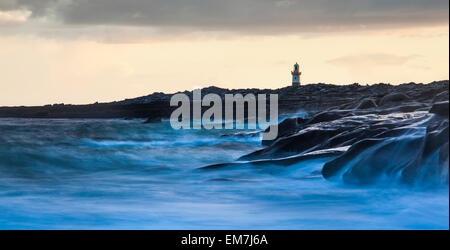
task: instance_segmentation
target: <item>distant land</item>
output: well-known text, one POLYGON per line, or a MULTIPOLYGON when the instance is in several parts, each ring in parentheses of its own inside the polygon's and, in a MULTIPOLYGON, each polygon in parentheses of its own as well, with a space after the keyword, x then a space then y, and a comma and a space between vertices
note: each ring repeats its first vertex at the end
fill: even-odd
MULTIPOLYGON (((321 111, 329 109, 368 109, 380 106, 387 108, 396 108, 407 107, 411 110, 420 109, 425 109, 435 102, 448 101, 449 97, 449 80, 435 81, 427 84, 409 83, 398 85, 393 85, 381 83, 372 85, 361 85, 356 83, 351 85, 309 84, 298 87, 288 87, 277 89, 225 89, 212 86, 202 89, 202 95, 213 93, 221 95, 240 93, 244 95, 249 93, 258 94, 279 94, 279 114, 294 113, 299 110, 312 111, 321 111)), ((169 118, 171 113, 176 107, 170 107, 170 97, 174 94, 154 93, 149 95, 125 100, 106 103, 98 103, 83 105, 57 104, 41 106, 0 107, 0 117, 23 118, 119 118, 128 119, 141 118, 151 122, 159 121, 165 118, 169 118)), ((184 93, 192 97, 192 91, 178 92, 184 93)))

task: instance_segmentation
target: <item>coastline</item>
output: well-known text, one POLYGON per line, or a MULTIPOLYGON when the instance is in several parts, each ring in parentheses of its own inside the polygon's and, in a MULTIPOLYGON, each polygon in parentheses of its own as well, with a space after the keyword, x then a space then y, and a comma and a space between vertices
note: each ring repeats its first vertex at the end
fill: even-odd
MULTIPOLYGON (((310 84, 298 87, 287 87, 279 89, 235 89, 231 90, 214 87, 202 88, 202 95, 213 93, 220 95, 240 93, 244 95, 250 93, 255 94, 279 94, 279 114, 294 114, 299 110, 311 112, 318 112, 330 109, 347 109, 358 108, 358 105, 371 105, 369 101, 363 100, 372 100, 378 106, 384 97, 393 93, 405 94, 395 103, 420 103, 428 106, 433 102, 448 100, 448 92, 449 80, 443 80, 426 84, 408 83, 397 85, 384 84, 364 85, 354 84, 350 85, 310 84)), ((120 101, 80 105, 58 104, 39 106, 28 106, 0 107, 0 117, 21 118, 121 118, 126 119, 141 118, 146 119, 150 122, 155 122, 169 118, 171 113, 176 108, 170 106, 170 97, 175 94, 154 93, 149 95, 120 101)), ((192 97, 192 92, 184 91, 185 94, 192 97)))

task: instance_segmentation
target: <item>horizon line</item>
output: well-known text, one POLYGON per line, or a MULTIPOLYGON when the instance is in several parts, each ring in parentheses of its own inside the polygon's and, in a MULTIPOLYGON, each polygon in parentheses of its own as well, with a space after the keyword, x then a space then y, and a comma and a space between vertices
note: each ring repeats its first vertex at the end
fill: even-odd
POLYGON ((125 101, 131 100, 156 94, 173 95, 178 93, 191 92, 196 89, 203 89, 215 87, 216 88, 232 91, 239 90, 250 90, 254 89, 261 90, 278 90, 288 88, 300 88, 309 85, 316 85, 320 84, 325 85, 332 85, 341 87, 346 86, 354 85, 356 84, 360 86, 370 86, 382 84, 394 86, 398 86, 408 84, 421 84, 425 85, 430 84, 437 82, 441 82, 450 81, 450 79, 446 79, 442 80, 435 80, 427 83, 419 82, 406 82, 398 84, 386 83, 381 82, 377 83, 367 84, 362 84, 357 82, 349 84, 342 84, 326 83, 322 82, 301 84, 299 87, 293 87, 292 85, 288 85, 284 87, 278 88, 273 89, 273 88, 232 88, 233 89, 219 87, 215 85, 211 85, 206 87, 197 88, 193 88, 191 91, 186 89, 182 91, 178 91, 173 93, 168 93, 155 91, 155 92, 145 95, 127 98, 120 100, 99 102, 99 101, 94 102, 90 103, 59 103, 36 105, 18 105, 8 106, 0 105, 0 108, 28 107, 42 107, 47 106, 68 105, 78 106, 98 104, 107 104, 125 101))

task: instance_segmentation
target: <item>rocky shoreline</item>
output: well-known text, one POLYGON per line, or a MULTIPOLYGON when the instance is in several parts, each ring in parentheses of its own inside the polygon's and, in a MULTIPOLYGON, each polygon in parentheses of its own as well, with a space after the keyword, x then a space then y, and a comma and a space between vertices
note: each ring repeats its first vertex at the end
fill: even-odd
POLYGON ((356 97, 351 102, 331 107, 324 105, 324 109, 309 110, 308 117, 292 117, 284 119, 278 126, 279 134, 275 140, 262 141, 265 148, 243 156, 234 162, 216 164, 199 168, 205 171, 215 171, 244 168, 286 167, 295 168, 306 162, 318 160, 324 163, 322 169, 311 174, 311 176, 319 175, 331 181, 341 181, 347 184, 356 185, 386 184, 401 183, 413 185, 430 186, 449 185, 449 101, 448 82, 436 82, 426 85, 409 84, 392 87, 384 85, 372 86, 354 91, 356 97), (367 92, 373 93, 368 97, 367 92))
MULTIPOLYGON (((231 90, 214 87, 202 88, 202 95, 212 93, 223 96, 227 94, 279 94, 279 114, 294 113, 299 110, 315 112, 331 109, 347 109, 351 108, 364 109, 375 107, 379 105, 383 106, 389 103, 408 102, 412 105, 418 105, 423 108, 433 102, 448 100, 448 80, 423 84, 409 83, 400 85, 378 84, 364 86, 357 84, 348 85, 314 84, 305 85, 300 87, 288 87, 277 89, 237 89, 231 90)), ((22 106, 18 107, 0 107, 0 117, 33 118, 121 118, 125 119, 140 118, 146 119, 150 122, 159 121, 168 117, 176 107, 170 107, 170 98, 174 94, 154 93, 146 96, 114 102, 82 105, 58 104, 29 107, 22 106)), ((184 93, 192 98, 192 92, 186 91, 179 93, 184 93)))

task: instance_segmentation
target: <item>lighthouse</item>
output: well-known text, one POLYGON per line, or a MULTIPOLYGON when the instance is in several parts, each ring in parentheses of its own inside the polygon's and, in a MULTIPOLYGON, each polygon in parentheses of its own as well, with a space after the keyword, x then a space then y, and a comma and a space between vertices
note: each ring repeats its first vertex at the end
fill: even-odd
POLYGON ((294 66, 294 70, 292 72, 291 70, 292 78, 292 86, 295 87, 299 87, 301 83, 300 80, 300 78, 301 72, 300 72, 298 63, 297 62, 294 66))

